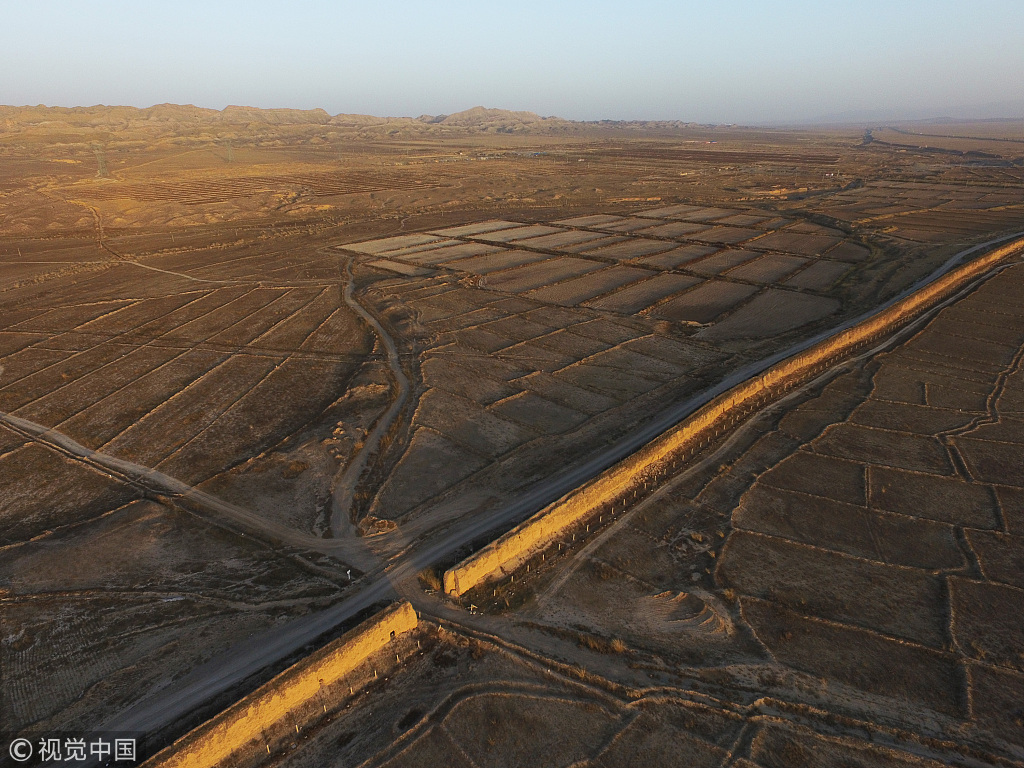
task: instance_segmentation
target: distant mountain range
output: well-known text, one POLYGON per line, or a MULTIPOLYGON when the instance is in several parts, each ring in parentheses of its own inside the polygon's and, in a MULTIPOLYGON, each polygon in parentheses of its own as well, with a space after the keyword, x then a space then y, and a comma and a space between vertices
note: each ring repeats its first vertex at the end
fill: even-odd
POLYGON ((556 117, 543 117, 534 113, 475 107, 455 114, 417 117, 383 117, 349 114, 331 115, 323 109, 302 110, 294 109, 265 109, 234 105, 218 110, 186 105, 160 104, 146 108, 98 105, 87 107, 0 106, 0 119, 10 127, 42 124, 76 126, 143 127, 174 124, 184 127, 205 125, 242 128, 251 125, 315 125, 365 129, 401 130, 418 132, 451 129, 513 133, 540 130, 546 132, 556 128, 568 129, 576 123, 556 117))
POLYGON ((602 121, 582 122, 528 112, 476 107, 452 114, 411 117, 382 117, 353 114, 330 115, 326 110, 268 109, 232 105, 219 110, 187 105, 161 104, 145 108, 99 105, 86 107, 0 106, 0 135, 17 133, 19 142, 33 142, 57 146, 84 148, 159 141, 180 146, 205 146, 211 142, 279 146, 295 144, 326 145, 346 140, 379 140, 387 138, 431 139, 485 134, 567 136, 633 136, 678 135, 681 129, 705 126, 677 121, 602 121))
MULTIPOLYGON (((71 142, 84 140, 83 134, 137 132, 151 136, 188 135, 212 130, 218 138, 242 137, 258 128, 264 138, 268 126, 278 126, 283 134, 313 134, 319 131, 330 134, 368 138, 388 136, 452 136, 483 133, 510 134, 570 134, 598 130, 647 133, 673 132, 688 127, 712 127, 712 124, 677 121, 612 120, 574 121, 552 116, 542 116, 532 112, 476 107, 452 114, 411 117, 383 117, 353 114, 331 115, 323 109, 268 109, 232 105, 219 110, 188 105, 160 104, 145 108, 99 105, 86 107, 0 106, 0 132, 9 131, 32 134, 62 135, 71 142)), ((883 109, 852 111, 821 116, 812 120, 762 122, 762 126, 862 125, 867 127, 899 122, 950 122, 986 119, 1024 119, 1023 100, 949 109, 941 117, 930 114, 899 114, 883 109)))

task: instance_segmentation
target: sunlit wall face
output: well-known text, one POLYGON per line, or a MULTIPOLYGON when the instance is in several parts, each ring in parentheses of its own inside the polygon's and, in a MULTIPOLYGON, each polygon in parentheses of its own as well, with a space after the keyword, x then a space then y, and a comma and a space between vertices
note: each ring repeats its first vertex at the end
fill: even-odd
POLYGON ((1024 116, 1024 4, 1016 0, 862 0, 858 3, 740 0, 725 3, 658 0, 476 3, 463 1, 370 3, 307 0, 285 3, 256 0, 145 2, 40 0, 30 3, 4 2, 0 39, 0 103, 58 105, 188 103, 217 108, 233 103, 264 107, 324 108, 331 112, 407 115, 448 113, 480 104, 580 119, 675 119, 714 122, 755 122, 943 116, 1024 116))

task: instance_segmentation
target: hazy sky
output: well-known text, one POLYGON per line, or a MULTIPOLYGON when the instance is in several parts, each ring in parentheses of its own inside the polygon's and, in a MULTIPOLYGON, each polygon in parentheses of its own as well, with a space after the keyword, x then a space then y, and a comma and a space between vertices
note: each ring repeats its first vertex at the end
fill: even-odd
POLYGON ((330 112, 417 116, 458 111, 478 104, 580 119, 675 119, 714 122, 788 121, 870 111, 889 117, 959 114, 961 106, 1024 116, 1024 0, 690 0, 462 2, 279 0, 218 1, 0 0, 0 103, 60 105, 190 103, 218 109, 231 103, 265 107, 324 108, 330 112))

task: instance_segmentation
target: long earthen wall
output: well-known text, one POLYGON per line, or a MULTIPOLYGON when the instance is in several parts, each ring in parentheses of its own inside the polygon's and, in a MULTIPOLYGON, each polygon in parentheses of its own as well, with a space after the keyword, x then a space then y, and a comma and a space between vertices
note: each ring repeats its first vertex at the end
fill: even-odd
POLYGON ((326 687, 341 680, 394 638, 417 627, 418 618, 410 602, 401 602, 383 610, 337 640, 295 664, 249 695, 183 737, 145 763, 143 768, 213 768, 235 753, 245 749, 289 715, 294 713, 312 700, 326 687))
POLYGON ((478 585, 498 578, 514 570, 570 528, 602 509, 608 509, 628 498, 628 492, 664 473, 674 459, 703 447, 746 414, 817 374, 863 345, 886 336, 906 324, 1009 256, 1020 251, 1024 243, 1021 238, 954 270, 872 317, 769 368, 759 375, 720 395, 680 423, 597 477, 548 506, 509 532, 444 573, 444 589, 448 594, 459 596, 478 585))

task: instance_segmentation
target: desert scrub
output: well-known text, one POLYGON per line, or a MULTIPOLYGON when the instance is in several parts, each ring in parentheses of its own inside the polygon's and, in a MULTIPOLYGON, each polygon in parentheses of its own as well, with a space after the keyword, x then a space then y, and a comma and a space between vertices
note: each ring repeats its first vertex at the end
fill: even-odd
POLYGON ((429 567, 419 572, 418 579, 423 588, 435 592, 440 592, 444 589, 441 580, 437 572, 432 568, 429 567))

